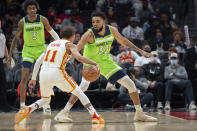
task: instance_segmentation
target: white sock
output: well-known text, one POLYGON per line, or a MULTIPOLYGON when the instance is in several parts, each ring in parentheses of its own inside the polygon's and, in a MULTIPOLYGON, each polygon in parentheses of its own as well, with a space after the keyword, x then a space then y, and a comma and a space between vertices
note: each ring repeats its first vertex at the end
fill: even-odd
POLYGON ((141 105, 140 104, 138 105, 134 105, 137 112, 138 111, 142 111, 141 105))
POLYGON ((34 103, 29 106, 31 108, 31 112, 32 112, 40 107, 39 106, 37 103, 34 103))
POLYGON ((34 103, 29 106, 30 108, 31 106, 31 112, 32 112, 37 109, 43 107, 43 105, 48 104, 50 102, 50 98, 40 98, 42 99, 38 100, 34 103))
POLYGON ((25 106, 25 102, 21 102, 20 105, 20 107, 24 107, 25 106))
POLYGON ((66 106, 64 108, 65 111, 67 112, 71 111, 70 110, 73 106, 73 104, 72 104, 68 102, 67 102, 66 106))
POLYGON ((87 109, 92 117, 93 116, 95 112, 97 116, 99 116, 96 111, 92 105, 91 104, 88 108, 87 106, 87 109))

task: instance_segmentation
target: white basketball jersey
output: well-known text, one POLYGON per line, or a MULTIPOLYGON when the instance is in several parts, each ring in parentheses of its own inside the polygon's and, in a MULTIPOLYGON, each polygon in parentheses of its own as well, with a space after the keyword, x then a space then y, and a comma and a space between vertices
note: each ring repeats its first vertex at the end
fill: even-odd
POLYGON ((53 42, 48 45, 45 56, 43 61, 42 68, 59 68, 63 70, 65 70, 65 67, 67 63, 71 57, 68 53, 67 54, 66 48, 65 46, 67 42, 71 42, 67 40, 57 40, 53 42))

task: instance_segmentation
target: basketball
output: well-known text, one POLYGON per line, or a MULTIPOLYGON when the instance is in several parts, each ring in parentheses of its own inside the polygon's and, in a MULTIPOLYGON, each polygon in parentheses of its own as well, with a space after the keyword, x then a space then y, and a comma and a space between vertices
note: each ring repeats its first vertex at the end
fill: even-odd
POLYGON ((83 68, 82 74, 84 78, 88 81, 92 82, 98 79, 100 75, 101 74, 97 72, 97 70, 96 66, 90 65, 86 66, 83 68))

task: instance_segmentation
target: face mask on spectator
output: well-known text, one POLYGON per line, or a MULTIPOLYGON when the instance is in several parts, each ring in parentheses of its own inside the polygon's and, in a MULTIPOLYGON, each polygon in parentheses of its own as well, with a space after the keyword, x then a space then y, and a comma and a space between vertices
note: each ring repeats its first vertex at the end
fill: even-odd
POLYGON ((177 65, 177 60, 170 60, 171 65, 177 65))
POLYGON ((70 15, 71 14, 71 10, 70 9, 66 9, 65 12, 65 14, 70 15))
POLYGON ((143 50, 149 53, 152 51, 149 49, 147 49, 143 50))

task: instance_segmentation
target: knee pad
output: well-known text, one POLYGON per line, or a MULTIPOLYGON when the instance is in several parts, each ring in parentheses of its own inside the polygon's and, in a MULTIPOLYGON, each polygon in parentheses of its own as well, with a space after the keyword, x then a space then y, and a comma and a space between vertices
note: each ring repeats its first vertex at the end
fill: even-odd
POLYGON ((128 75, 127 75, 123 77, 117 81, 117 82, 126 88, 127 88, 129 93, 132 93, 137 91, 136 88, 135 83, 130 79, 128 75))
POLYGON ((84 78, 83 76, 81 82, 79 86, 84 93, 88 88, 90 83, 90 82, 84 79, 84 78))

